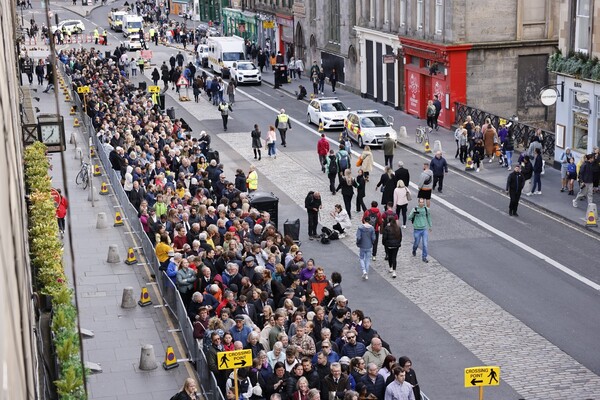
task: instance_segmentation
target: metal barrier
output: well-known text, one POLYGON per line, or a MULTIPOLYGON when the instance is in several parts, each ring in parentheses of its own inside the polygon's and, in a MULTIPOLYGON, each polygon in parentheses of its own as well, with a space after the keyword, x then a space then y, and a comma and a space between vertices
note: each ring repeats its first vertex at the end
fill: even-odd
MULTIPOLYGON (((456 102, 455 121, 465 122, 467 116, 471 116, 473 122, 477 125, 482 125, 486 118, 490 118, 491 122, 495 127, 499 127, 499 123, 500 119, 511 120, 511 118, 504 118, 476 108, 460 103, 456 102)), ((512 121, 514 122, 513 132, 515 139, 515 147, 522 146, 523 150, 527 150, 530 141, 538 128, 526 124, 512 121)), ((543 154, 547 155, 550 159, 554 159, 555 145, 555 133, 542 129, 543 137, 543 154)))

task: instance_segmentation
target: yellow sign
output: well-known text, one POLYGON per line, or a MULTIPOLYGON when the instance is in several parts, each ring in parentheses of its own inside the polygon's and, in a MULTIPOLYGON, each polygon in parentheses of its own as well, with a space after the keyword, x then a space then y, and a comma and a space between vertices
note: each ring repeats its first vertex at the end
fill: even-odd
POLYGON ((217 354, 218 370, 234 369, 252 366, 252 351, 249 349, 245 350, 241 350, 225 352, 218 352, 217 354))
POLYGON ((498 386, 500 382, 500 366, 480 366, 478 367, 471 367, 465 369, 465 387, 493 386, 498 386))
POLYGON ((149 86, 148 89, 149 92, 152 93, 160 93, 161 90, 159 86, 149 86))
POLYGON ((263 21, 263 23, 262 24, 264 29, 271 29, 275 28, 275 22, 273 21, 263 21))
POLYGON ((506 125, 507 121, 506 119, 500 118, 499 119, 499 125, 506 125))
POLYGON ((88 86, 82 86, 77 88, 77 92, 81 94, 85 94, 90 92, 90 87, 88 86))

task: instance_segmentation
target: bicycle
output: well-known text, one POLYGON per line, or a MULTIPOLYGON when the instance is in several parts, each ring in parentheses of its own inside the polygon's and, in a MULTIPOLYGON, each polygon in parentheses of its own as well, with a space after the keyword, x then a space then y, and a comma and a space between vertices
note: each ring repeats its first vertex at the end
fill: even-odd
POLYGON ((429 135, 432 131, 432 128, 429 127, 419 126, 416 129, 415 139, 417 144, 418 143, 429 142, 429 135))
POLYGON ((90 174, 89 167, 90 169, 90 164, 83 162, 80 170, 76 177, 76 184, 78 185, 82 184, 84 191, 88 187, 90 179, 90 174))

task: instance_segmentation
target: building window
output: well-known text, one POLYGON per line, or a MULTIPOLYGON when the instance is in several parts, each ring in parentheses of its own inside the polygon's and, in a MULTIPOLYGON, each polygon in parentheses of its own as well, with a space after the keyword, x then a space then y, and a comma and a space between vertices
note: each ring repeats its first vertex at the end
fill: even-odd
POLYGON ((315 21, 316 19, 316 15, 317 7, 316 0, 310 0, 309 6, 310 8, 310 17, 311 21, 315 21))
POLYGON ((441 34, 443 33, 444 25, 444 4, 443 0, 436 0, 435 3, 435 34, 441 34))
POLYGON ((330 21, 329 34, 330 38, 330 42, 336 43, 340 43, 340 17, 341 19, 340 10, 340 0, 332 0, 331 3, 330 21))
POLYGON ((400 0, 400 25, 401 27, 405 27, 406 25, 406 11, 407 3, 406 5, 407 0, 400 0))
POLYGON ((589 39, 590 29, 590 0, 577 0, 576 22, 575 31, 575 50, 586 54, 588 53, 590 38, 589 39))
POLYGON ((416 27, 418 31, 423 31, 424 29, 424 0, 417 0, 416 21, 416 27))
POLYGON ((589 94, 581 91, 572 91, 573 117, 573 137, 572 148, 580 152, 585 153, 587 152, 588 144, 588 133, 590 110, 589 94))

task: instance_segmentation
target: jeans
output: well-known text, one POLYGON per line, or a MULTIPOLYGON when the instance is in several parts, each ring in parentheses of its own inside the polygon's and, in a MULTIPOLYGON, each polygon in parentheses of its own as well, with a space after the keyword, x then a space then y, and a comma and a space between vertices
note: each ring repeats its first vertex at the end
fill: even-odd
POLYGON ((379 232, 376 231, 375 234, 375 240, 373 243, 372 252, 372 256, 375 257, 376 257, 377 253, 377 250, 379 238, 379 232))
POLYGON ((319 155, 319 160, 321 168, 321 171, 324 172, 326 171, 326 167, 327 155, 319 155))
POLYGON ((362 272, 364 274, 368 274, 370 266, 371 254, 372 249, 363 249, 361 248, 359 252, 360 263, 362 272))
POLYGON ((275 156, 276 154, 275 142, 268 144, 268 155, 271 156, 275 156))
POLYGON ((533 175, 533 184, 531 192, 535 192, 536 190, 536 186, 538 189, 538 191, 541 191, 541 172, 534 172, 533 175))
POLYGON ((318 92, 319 90, 322 94, 324 91, 324 87, 325 81, 323 80, 324 81, 319 81, 318 88, 318 92))
POLYGON ((422 248, 422 259, 426 259, 428 255, 428 230, 426 229, 414 229, 413 236, 414 236, 413 251, 415 253, 419 246, 419 242, 423 241, 422 248))
POLYGON ((507 160, 507 166, 510 167, 512 166, 512 162, 513 150, 507 150, 505 151, 507 160))

